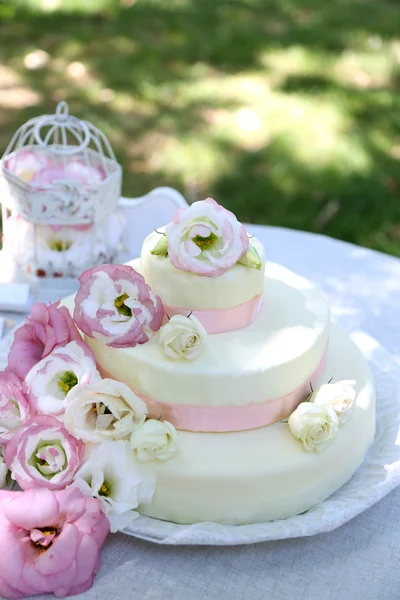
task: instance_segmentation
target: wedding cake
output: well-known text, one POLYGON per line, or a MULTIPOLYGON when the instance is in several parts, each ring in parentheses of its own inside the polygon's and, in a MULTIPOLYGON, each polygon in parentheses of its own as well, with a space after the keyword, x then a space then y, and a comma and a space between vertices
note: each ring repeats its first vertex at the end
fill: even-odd
MULTIPOLYGON (((326 499, 354 475, 373 439, 375 426, 375 397, 371 376, 362 355, 348 336, 330 321, 329 304, 311 283, 294 273, 267 260, 261 242, 249 236, 234 215, 209 198, 179 211, 170 224, 146 237, 140 257, 123 267, 99 267, 83 278, 75 302, 74 318, 93 352, 101 375, 127 384, 147 404, 149 422, 166 422, 178 441, 174 453, 157 456, 156 431, 152 447, 155 452, 145 455, 140 467, 154 475, 157 484, 151 502, 138 506, 141 514, 179 523, 214 522, 230 524, 245 524, 284 518, 304 511, 326 499)), ((140 429, 131 436, 137 440, 136 450, 151 444, 140 429)))

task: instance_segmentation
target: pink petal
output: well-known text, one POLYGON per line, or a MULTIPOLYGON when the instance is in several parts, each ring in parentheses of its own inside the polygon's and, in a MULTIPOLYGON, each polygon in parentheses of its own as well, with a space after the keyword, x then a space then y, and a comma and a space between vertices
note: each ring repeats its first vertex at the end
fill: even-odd
POLYGON ((60 514, 68 515, 68 521, 72 523, 81 518, 88 509, 87 503, 87 499, 77 487, 70 487, 64 490, 55 492, 59 506, 59 510, 60 514))
POLYGON ((7 519, 16 526, 28 530, 46 527, 59 527, 59 506, 55 495, 51 490, 45 489, 32 489, 21 493, 16 492, 16 496, 6 507, 4 512, 7 519))
MULTIPOLYGON (((99 548, 95 542, 91 537, 85 535, 80 540, 76 558, 76 569, 74 579, 70 581, 70 586, 68 589, 68 595, 75 595, 81 593, 90 588, 93 583, 93 580, 99 566, 99 548)), ((57 588, 53 591, 57 597, 57 588)))
POLYGON ((57 533, 53 532, 48 532, 47 536, 43 531, 37 529, 31 529, 30 534, 30 538, 33 543, 38 544, 38 543, 44 548, 50 545, 57 533))

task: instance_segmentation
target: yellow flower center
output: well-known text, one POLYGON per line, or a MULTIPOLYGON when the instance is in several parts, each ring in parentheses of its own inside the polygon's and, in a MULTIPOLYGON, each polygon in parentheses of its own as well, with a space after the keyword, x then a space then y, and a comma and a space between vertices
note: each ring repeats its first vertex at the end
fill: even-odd
POLYGON ((99 495, 105 497, 109 497, 111 494, 111 486, 108 482, 104 481, 102 485, 98 491, 99 495))
POLYGON ((130 308, 129 307, 125 305, 125 301, 129 298, 128 294, 124 293, 124 294, 114 299, 114 305, 117 309, 119 314, 130 317, 132 316, 132 312, 130 308))
POLYGON ((49 248, 52 250, 59 252, 69 250, 72 244, 68 241, 64 241, 60 239, 54 239, 49 242, 49 248))

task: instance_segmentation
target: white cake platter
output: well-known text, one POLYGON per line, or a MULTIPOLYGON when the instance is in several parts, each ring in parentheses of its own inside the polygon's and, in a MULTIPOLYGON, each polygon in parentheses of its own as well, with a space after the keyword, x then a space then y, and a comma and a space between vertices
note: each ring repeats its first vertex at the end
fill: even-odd
POLYGON ((376 412, 377 422, 375 439, 367 454, 362 465, 351 479, 328 499, 304 513, 285 519, 262 523, 235 526, 212 523, 199 523, 191 525, 181 525, 140 515, 123 533, 160 544, 175 545, 235 545, 306 536, 330 531, 342 525, 374 504, 400 484, 400 367, 393 357, 373 339, 362 333, 355 333, 351 336, 367 360, 373 375, 377 395, 376 412))

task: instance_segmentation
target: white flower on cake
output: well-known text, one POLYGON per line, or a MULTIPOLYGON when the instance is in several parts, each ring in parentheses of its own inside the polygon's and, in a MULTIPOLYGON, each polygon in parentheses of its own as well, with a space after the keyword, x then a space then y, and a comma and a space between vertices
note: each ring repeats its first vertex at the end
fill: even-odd
POLYGON ((302 442, 306 451, 322 450, 324 446, 336 436, 339 430, 339 420, 334 410, 328 406, 320 405, 308 402, 303 402, 297 408, 289 417, 288 423, 291 433, 302 442))
POLYGON ((29 398, 31 403, 39 413, 58 416, 64 412, 69 400, 71 390, 77 385, 84 385, 97 382, 101 380, 93 355, 89 347, 82 342, 72 341, 61 348, 57 347, 47 356, 35 365, 28 373, 25 380, 29 388, 29 398))
POLYGON ((159 336, 159 342, 167 356, 172 359, 177 360, 184 358, 187 359, 193 359, 200 355, 203 351, 208 335, 205 329, 198 319, 192 315, 188 317, 181 315, 175 315, 161 328, 159 336))
POLYGON ((171 222, 166 227, 166 234, 168 245, 168 254, 173 265, 179 269, 210 277, 217 277, 223 274, 246 254, 249 243, 247 234, 243 225, 239 223, 235 215, 218 204, 211 197, 194 203, 188 208, 178 210, 171 222))
POLYGON ((325 384, 323 385, 312 393, 309 398, 309 402, 313 402, 314 404, 328 406, 334 410, 338 417, 339 421, 344 422, 346 421, 354 410, 356 397, 356 392, 354 388, 356 381, 354 380, 343 380, 338 382, 325 384))
POLYGON ((150 503, 155 490, 155 480, 152 475, 142 472, 133 454, 127 441, 106 441, 98 445, 87 445, 85 460, 75 476, 73 485, 78 487, 86 495, 98 498, 102 507, 110 522, 111 533, 123 529, 140 515, 133 510, 140 504, 150 503))
POLYGON ((77 385, 70 391, 64 417, 64 423, 66 427, 74 436, 87 442, 97 443, 106 440, 114 440, 125 439, 138 427, 143 424, 148 411, 145 402, 140 398, 124 383, 110 379, 103 379, 94 384, 84 385, 77 385))
POLYGON ((166 421, 157 420, 153 419, 149 419, 132 433, 131 440, 131 447, 137 457, 138 461, 143 462, 150 461, 155 459, 162 460, 166 460, 172 457, 178 449, 178 437, 177 432, 173 425, 166 421))

